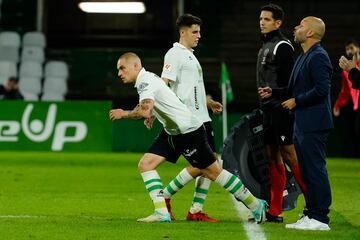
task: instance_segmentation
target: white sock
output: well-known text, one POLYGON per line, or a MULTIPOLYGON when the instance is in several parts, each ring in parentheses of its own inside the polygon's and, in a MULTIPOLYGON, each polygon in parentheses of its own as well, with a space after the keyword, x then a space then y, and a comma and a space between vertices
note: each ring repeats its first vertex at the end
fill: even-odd
POLYGON ((163 190, 165 199, 166 198, 171 198, 171 196, 181 189, 188 183, 192 180, 193 180, 193 178, 188 172, 186 168, 184 168, 163 190))
POLYGON ((259 203, 256 197, 252 195, 250 191, 243 185, 239 178, 232 174, 226 170, 223 169, 215 181, 216 182, 220 185, 224 187, 227 191, 233 194, 236 199, 244 203, 251 211, 255 211, 258 207, 259 203))
POLYGON ((162 188, 163 188, 161 179, 156 170, 150 170, 152 171, 148 171, 141 173, 145 186, 154 205, 155 209, 155 211, 159 212, 163 214, 168 213, 165 203, 165 201, 162 188))
POLYGON ((202 211, 205 200, 206 199, 209 188, 210 188, 211 180, 201 176, 200 176, 196 178, 195 185, 195 189, 193 198, 192 203, 192 205, 190 209, 190 213, 194 214, 198 212, 202 211))

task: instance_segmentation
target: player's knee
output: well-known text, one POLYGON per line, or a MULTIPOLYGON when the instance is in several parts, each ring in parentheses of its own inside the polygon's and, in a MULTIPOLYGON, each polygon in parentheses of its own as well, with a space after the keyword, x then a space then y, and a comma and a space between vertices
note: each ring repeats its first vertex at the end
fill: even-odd
POLYGON ((138 164, 138 168, 140 172, 144 172, 148 171, 153 170, 151 163, 151 162, 146 159, 142 158, 139 162, 138 164))
POLYGON ((217 177, 217 175, 213 173, 207 173, 209 174, 204 174, 204 178, 205 177, 213 181, 215 181, 217 177))
POLYGON ((189 174, 194 178, 198 176, 202 175, 202 171, 200 169, 190 166, 189 165, 186 169, 189 174))
POLYGON ((203 172, 204 177, 205 177, 213 181, 217 180, 216 179, 219 175, 221 171, 221 169, 219 168, 206 168, 208 169, 204 169, 203 172))
POLYGON ((165 158, 161 156, 154 154, 148 154, 146 153, 140 160, 138 164, 138 169, 142 172, 154 170, 164 161, 165 161, 165 158))
POLYGON ((294 149, 290 147, 282 147, 280 150, 282 158, 288 163, 295 163, 297 160, 295 149, 294 149))

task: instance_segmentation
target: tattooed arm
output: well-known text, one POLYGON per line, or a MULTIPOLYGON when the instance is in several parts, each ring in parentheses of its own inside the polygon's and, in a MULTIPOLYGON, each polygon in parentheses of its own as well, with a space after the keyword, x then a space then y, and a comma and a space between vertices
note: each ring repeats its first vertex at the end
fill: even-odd
POLYGON ((152 112, 154 105, 154 101, 150 99, 144 99, 132 110, 115 109, 111 110, 110 109, 109 116, 110 120, 129 119, 134 119, 149 118, 152 116, 152 112))
POLYGON ((144 99, 140 102, 139 107, 138 114, 141 115, 142 118, 151 118, 153 116, 154 100, 150 99, 144 99))

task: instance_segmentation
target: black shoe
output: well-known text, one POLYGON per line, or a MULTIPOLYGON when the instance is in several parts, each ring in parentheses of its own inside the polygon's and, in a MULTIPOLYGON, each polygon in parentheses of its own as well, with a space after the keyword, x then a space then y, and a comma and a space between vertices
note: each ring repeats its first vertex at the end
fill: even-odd
POLYGON ((266 213, 266 218, 267 220, 265 221, 269 222, 278 223, 283 223, 283 217, 279 216, 274 216, 270 214, 267 212, 266 213))

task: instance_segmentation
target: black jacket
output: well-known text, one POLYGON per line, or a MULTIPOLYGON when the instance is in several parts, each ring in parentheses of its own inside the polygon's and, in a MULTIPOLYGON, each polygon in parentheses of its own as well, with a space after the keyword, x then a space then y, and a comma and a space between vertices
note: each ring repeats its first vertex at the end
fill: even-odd
POLYGON ((19 99, 23 99, 23 97, 19 91, 17 90, 7 91, 2 84, 1 86, 0 84, 0 99, 5 99, 12 100, 19 99))
MULTIPOLYGON (((257 87, 263 87, 268 86, 272 88, 280 88, 287 87, 289 80, 290 75, 294 64, 294 50, 292 45, 290 41, 282 35, 282 33, 278 30, 274 31, 262 36, 263 45, 258 54, 257 69, 257 87)), ((284 96, 277 96, 276 98, 274 97, 267 99, 260 99, 262 105, 267 104, 274 105, 280 103, 287 98, 284 96)))

